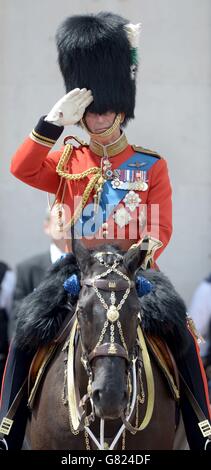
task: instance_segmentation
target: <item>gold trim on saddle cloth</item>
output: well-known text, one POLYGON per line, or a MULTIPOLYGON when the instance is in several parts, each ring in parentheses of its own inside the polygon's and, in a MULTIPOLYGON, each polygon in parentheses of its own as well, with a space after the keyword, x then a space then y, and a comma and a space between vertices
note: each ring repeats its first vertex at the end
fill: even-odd
POLYGON ((146 427, 149 423, 151 419, 154 407, 155 396, 154 381, 153 375, 150 358, 148 352, 146 345, 145 339, 140 325, 138 325, 137 332, 138 339, 143 361, 144 369, 146 378, 147 386, 147 395, 148 399, 146 412, 143 420, 141 424, 136 431, 140 431, 146 428, 146 427))
POLYGON ((79 410, 77 404, 75 385, 74 360, 75 362, 75 349, 74 344, 75 336, 78 324, 77 317, 70 332, 68 353, 67 372, 67 385, 68 397, 69 419, 70 426, 72 434, 78 434, 79 430, 78 430, 80 423, 80 417, 79 410))
POLYGON ((35 397, 47 365, 48 365, 55 354, 59 345, 61 345, 65 339, 68 334, 69 338, 69 329, 71 329, 74 320, 74 316, 70 312, 66 317, 52 343, 49 343, 40 347, 36 353, 32 361, 28 377, 28 393, 29 397, 28 402, 29 407, 32 409, 35 397))
POLYGON ((175 400, 178 401, 180 397, 179 386, 179 378, 176 377, 176 372, 174 364, 169 352, 168 351, 165 347, 165 342, 163 342, 163 348, 164 350, 165 348, 165 353, 162 349, 160 342, 160 340, 155 341, 157 339, 152 337, 148 335, 147 334, 146 339, 149 347, 151 351, 152 351, 157 362, 160 367, 166 378, 171 391, 175 400), (172 367, 173 368, 175 377, 172 374, 169 366, 166 359, 170 361, 171 361, 172 367), (165 354, 169 355, 165 359, 165 354))
POLYGON ((54 344, 44 346, 38 350, 33 359, 30 369, 28 383, 28 394, 29 392, 28 405, 31 410, 32 409, 37 390, 40 384, 40 382, 46 368, 54 354, 58 346, 58 344, 52 343, 54 344))

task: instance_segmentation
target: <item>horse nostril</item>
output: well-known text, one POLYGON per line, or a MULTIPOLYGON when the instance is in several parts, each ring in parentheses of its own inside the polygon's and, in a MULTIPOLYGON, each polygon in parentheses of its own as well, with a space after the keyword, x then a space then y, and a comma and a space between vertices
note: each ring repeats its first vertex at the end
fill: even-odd
POLYGON ((96 405, 99 403, 100 403, 101 398, 102 394, 100 390, 98 389, 96 390, 94 390, 93 393, 93 400, 96 405))

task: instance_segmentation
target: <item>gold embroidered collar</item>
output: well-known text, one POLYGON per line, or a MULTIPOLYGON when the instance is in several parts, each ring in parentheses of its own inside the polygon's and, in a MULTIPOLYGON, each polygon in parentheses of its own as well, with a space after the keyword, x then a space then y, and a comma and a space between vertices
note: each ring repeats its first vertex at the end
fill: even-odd
POLYGON ((122 133, 120 137, 114 142, 110 144, 104 145, 101 144, 92 139, 91 138, 89 147, 91 151, 97 155, 102 157, 106 155, 110 157, 114 156, 125 150, 128 145, 128 142, 126 137, 124 133, 122 133))

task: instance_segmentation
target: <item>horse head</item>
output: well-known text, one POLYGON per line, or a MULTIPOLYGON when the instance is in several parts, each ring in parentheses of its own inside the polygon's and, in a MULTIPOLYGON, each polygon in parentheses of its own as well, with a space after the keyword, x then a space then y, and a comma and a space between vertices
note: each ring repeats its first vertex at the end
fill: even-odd
POLYGON ((140 311, 140 304, 134 280, 136 271, 141 265, 146 255, 148 247, 148 240, 144 240, 142 244, 123 253, 116 247, 108 245, 101 247, 100 251, 90 251, 83 246, 79 240, 74 240, 74 252, 81 271, 81 287, 77 307, 77 312, 79 327, 79 333, 82 353, 81 358, 83 364, 89 377, 89 391, 93 404, 95 413, 98 417, 106 420, 119 418, 126 409, 129 402, 130 386, 130 378, 132 363, 136 355, 136 346, 138 315, 140 311))

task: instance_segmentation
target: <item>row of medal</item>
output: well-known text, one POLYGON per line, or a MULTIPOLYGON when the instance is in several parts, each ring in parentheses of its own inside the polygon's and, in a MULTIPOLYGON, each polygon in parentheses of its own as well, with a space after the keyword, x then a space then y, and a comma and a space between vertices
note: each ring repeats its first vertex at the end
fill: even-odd
MULTIPOLYGON (((107 180, 111 180, 111 184, 114 189, 129 190, 141 191, 145 191, 148 189, 147 178, 147 172, 139 169, 134 170, 122 169, 118 169, 112 170, 110 161, 108 159, 104 159, 102 168, 103 172, 103 177, 107 180)), ((139 162, 132 164, 137 167, 139 162)), ((141 164, 138 165, 145 165, 145 163, 141 164)))
MULTIPOLYGON (((110 180, 113 189, 119 190, 117 189, 129 191, 128 192, 123 200, 125 206, 118 209, 113 215, 115 222, 122 228, 129 223, 132 218, 130 214, 132 212, 138 207, 141 202, 141 198, 136 191, 145 191, 148 189, 147 176, 147 172, 140 169, 142 167, 147 163, 136 162, 127 165, 135 168, 135 170, 131 169, 118 169, 112 170, 112 166, 107 156, 102 159, 102 175, 105 180, 110 180)), ((142 210, 138 217, 142 228, 145 224, 146 220, 144 211, 142 210)))

